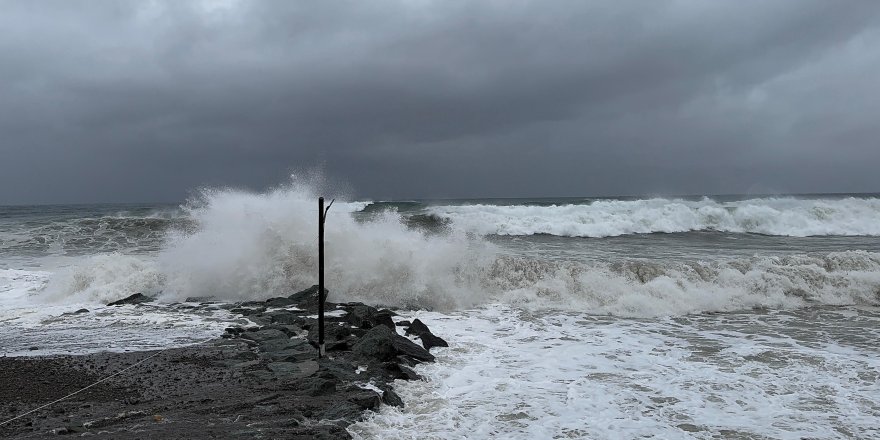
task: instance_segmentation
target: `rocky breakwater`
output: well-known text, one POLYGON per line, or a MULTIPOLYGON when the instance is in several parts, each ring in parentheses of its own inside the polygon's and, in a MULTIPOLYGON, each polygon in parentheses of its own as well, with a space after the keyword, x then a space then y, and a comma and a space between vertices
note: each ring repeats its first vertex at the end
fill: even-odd
MULTIPOLYGON (((67 394, 139 361, 143 364, 72 397, 0 427, 0 437, 33 438, 58 434, 87 435, 111 438, 350 438, 345 427, 384 405, 401 406, 406 405, 394 391, 393 380, 423 380, 411 367, 434 360, 429 348, 448 345, 418 320, 411 322, 400 320, 395 312, 358 303, 325 303, 325 357, 317 359, 317 287, 288 296, 235 304, 203 303, 196 307, 221 307, 243 317, 247 325, 228 327, 222 337, 196 346, 171 349, 159 352, 107 353, 79 356, 0 358, 0 413, 6 418, 67 394), (411 337, 399 334, 398 327, 411 337)), ((147 304, 150 300, 138 296, 134 302, 121 301, 117 304, 147 304)))

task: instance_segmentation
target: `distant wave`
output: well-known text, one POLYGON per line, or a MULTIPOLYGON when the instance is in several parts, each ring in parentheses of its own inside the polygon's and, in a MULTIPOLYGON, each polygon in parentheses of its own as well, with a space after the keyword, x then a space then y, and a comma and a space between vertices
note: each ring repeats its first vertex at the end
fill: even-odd
POLYGON ((791 198, 764 198, 722 203, 707 198, 697 201, 656 198, 643 200, 600 200, 587 204, 577 204, 542 206, 508 205, 503 206, 486 204, 435 206, 427 208, 429 213, 450 221, 457 228, 484 235, 525 235, 544 234, 573 237, 606 237, 632 234, 669 233, 696 231, 717 231, 799 237, 840 235, 855 236, 880 236, 880 198, 856 198, 807 200, 791 198))
POLYGON ((86 217, 19 225, 0 233, 0 253, 11 254, 86 254, 90 253, 124 251, 133 252, 158 250, 167 230, 175 228, 192 230, 194 225, 183 217, 178 217, 151 215, 147 216, 120 215, 116 216, 86 217))

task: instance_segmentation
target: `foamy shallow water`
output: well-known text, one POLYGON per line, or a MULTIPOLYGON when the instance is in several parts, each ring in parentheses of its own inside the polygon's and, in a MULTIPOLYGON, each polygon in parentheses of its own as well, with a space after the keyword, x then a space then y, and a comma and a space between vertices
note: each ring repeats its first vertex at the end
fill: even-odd
POLYGON ((880 328, 880 311, 875 308, 844 308, 689 316, 657 319, 626 319, 567 313, 534 314, 495 304, 481 309, 452 314, 424 313, 416 314, 450 342, 451 348, 437 350, 438 363, 417 367, 428 382, 398 382, 395 386, 407 405, 403 410, 385 407, 372 418, 350 428, 356 438, 411 439, 505 438, 522 439, 578 438, 595 439, 624 438, 702 439, 719 438, 765 438, 788 439, 815 438, 880 438, 880 328))
POLYGON ((0 356, 24 356, 91 353, 103 351, 119 352, 158 349, 190 345, 218 337, 228 325, 244 323, 241 318, 230 314, 224 309, 183 304, 173 305, 152 305, 108 307, 101 303, 83 302, 43 303, 39 295, 53 273, 42 271, 7 270, 0 269, 0 356), (77 314, 73 312, 84 308, 89 311, 77 314))

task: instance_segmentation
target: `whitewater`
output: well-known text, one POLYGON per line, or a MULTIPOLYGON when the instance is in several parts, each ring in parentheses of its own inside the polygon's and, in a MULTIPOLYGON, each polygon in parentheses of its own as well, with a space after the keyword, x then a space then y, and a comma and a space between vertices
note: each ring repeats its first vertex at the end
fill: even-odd
MULTIPOLYGON (((880 198, 875 194, 850 195, 441 200, 437 201, 352 201, 338 194, 327 223, 327 281, 332 301, 358 301, 398 308, 403 316, 427 318, 452 347, 438 350, 438 363, 418 367, 428 381, 395 384, 408 405, 403 409, 385 408, 349 430, 358 438, 880 438, 875 422, 880 416, 880 229, 880 198)), ((6 356, 138 350, 195 343, 218 335, 234 318, 220 308, 194 313, 184 305, 201 297, 228 302, 279 296, 313 285, 316 277, 316 185, 297 181, 264 193, 209 188, 182 205, 105 205, 0 207, 0 347, 6 356), (139 292, 160 298, 155 306, 107 310, 102 304, 139 292)))

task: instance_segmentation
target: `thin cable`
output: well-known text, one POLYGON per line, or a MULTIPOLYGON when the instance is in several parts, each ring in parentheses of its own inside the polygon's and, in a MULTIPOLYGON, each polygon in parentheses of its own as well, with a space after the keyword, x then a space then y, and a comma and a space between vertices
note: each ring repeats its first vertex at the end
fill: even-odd
POLYGON ((39 407, 19 415, 13 418, 0 423, 1 426, 30 414, 64 400, 79 393, 121 374, 130 369, 135 367, 160 354, 166 351, 168 349, 163 349, 115 373, 89 385, 79 390, 39 407))

